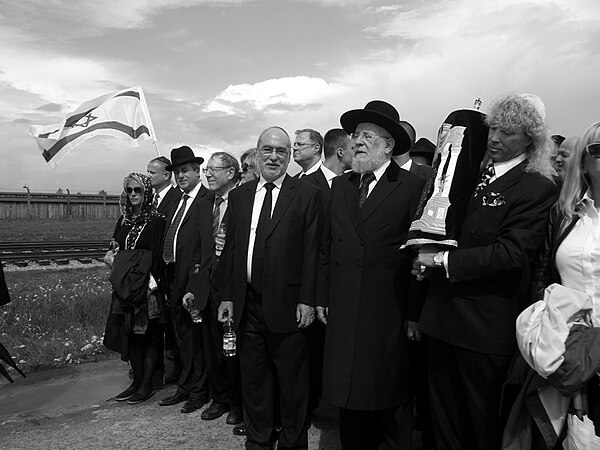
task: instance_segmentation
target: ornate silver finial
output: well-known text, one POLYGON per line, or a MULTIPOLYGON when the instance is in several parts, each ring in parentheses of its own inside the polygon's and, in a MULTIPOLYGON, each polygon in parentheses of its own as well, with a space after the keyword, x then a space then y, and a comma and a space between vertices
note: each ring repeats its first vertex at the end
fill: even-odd
POLYGON ((479 97, 474 100, 474 109, 479 111, 482 104, 481 97, 480 99, 479 97))

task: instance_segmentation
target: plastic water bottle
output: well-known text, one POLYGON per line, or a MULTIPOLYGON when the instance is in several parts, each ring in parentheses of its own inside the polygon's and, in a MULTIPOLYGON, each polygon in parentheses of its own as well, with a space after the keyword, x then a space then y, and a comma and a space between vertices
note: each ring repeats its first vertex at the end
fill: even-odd
POLYGON ((236 336, 233 327, 233 320, 229 319, 223 323, 224 330, 223 343, 223 352, 225 356, 236 356, 236 336))
POLYGON ((215 236, 215 253, 218 259, 221 255, 222 251, 224 247, 226 235, 226 225, 224 221, 222 221, 219 226, 219 227, 215 236))

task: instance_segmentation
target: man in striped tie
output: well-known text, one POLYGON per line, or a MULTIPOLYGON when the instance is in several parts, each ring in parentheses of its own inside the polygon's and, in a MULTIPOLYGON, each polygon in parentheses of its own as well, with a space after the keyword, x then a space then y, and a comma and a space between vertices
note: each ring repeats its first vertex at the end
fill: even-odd
POLYGON ((180 412, 189 413, 202 407, 208 400, 209 395, 204 357, 202 350, 202 329, 203 323, 194 321, 184 305, 191 301, 196 309, 203 311, 207 304, 210 290, 209 271, 212 259, 212 204, 208 190, 200 182, 200 165, 204 159, 200 157, 196 157, 190 147, 184 146, 172 150, 171 155, 172 164, 165 168, 173 172, 178 186, 184 193, 177 206, 167 218, 168 225, 164 240, 162 256, 165 268, 162 283, 166 284, 165 290, 170 304, 177 345, 183 368, 179 379, 176 393, 161 400, 160 406, 168 406, 186 401, 180 412))
POLYGON ((204 350, 208 375, 208 381, 213 401, 209 408, 202 412, 201 418, 205 420, 214 420, 229 411, 226 422, 231 425, 236 425, 244 422, 241 407, 241 394, 239 360, 237 356, 225 358, 222 351, 223 328, 217 319, 217 312, 220 298, 215 286, 215 279, 219 273, 217 264, 223 248, 227 233, 226 213, 228 205, 229 193, 236 185, 239 178, 240 168, 237 159, 227 152, 217 152, 212 155, 203 171, 206 177, 209 189, 214 194, 212 218, 212 234, 214 241, 214 250, 211 271, 211 286, 212 290, 210 300, 205 311, 206 322, 203 326, 204 338, 204 350))

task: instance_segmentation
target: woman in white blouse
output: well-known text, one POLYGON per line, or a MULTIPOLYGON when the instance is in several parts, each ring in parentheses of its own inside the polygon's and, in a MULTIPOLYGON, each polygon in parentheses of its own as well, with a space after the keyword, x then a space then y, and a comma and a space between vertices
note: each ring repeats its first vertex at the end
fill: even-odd
POLYGON ((530 369, 518 398, 513 407, 504 435, 504 449, 541 448, 561 448, 560 444, 566 434, 565 419, 571 397, 583 390, 587 399, 586 415, 594 422, 596 435, 600 436, 600 378, 595 374, 600 368, 600 313, 600 121, 590 126, 578 140, 568 162, 559 199, 552 211, 546 243, 541 251, 536 270, 533 302, 544 298, 544 288, 556 283, 591 298, 594 305, 589 321, 594 328, 581 327, 576 330, 572 328, 566 343, 567 351, 563 355, 564 361, 554 373, 543 378, 530 369), (566 355, 578 344, 577 352, 566 355), (575 340, 580 340, 572 347, 575 340))

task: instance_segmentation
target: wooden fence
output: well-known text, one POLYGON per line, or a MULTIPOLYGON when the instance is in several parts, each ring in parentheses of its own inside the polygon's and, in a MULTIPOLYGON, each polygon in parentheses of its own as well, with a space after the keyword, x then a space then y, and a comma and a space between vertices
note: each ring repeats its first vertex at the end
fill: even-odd
POLYGON ((119 203, 119 195, 67 194, 21 193, 0 192, 0 220, 29 219, 77 219, 81 220, 116 219, 120 216, 119 203))

